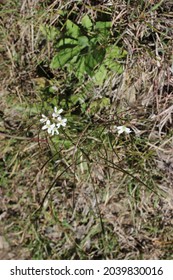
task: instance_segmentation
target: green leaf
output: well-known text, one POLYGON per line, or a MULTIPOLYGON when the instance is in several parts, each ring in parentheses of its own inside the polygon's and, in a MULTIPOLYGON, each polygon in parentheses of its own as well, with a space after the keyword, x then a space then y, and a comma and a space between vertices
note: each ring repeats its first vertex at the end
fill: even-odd
POLYGON ((85 69, 88 75, 92 76, 94 73, 94 69, 97 64, 97 60, 95 58, 92 54, 87 54, 85 57, 85 69))
POLYGON ((117 46, 115 45, 113 46, 109 46, 106 50, 106 58, 109 60, 120 59, 126 57, 127 53, 125 50, 123 50, 117 46))
POLYGON ((89 46, 89 42, 88 37, 84 36, 80 36, 79 38, 78 36, 78 45, 82 46, 83 47, 89 46))
POLYGON ((77 40, 75 39, 68 38, 64 38, 62 39, 58 42, 57 47, 61 47, 64 46, 66 48, 71 45, 72 48, 73 46, 78 44, 77 40))
POLYGON ((105 66, 103 65, 102 64, 96 72, 93 78, 96 84, 96 85, 101 86, 106 78, 107 74, 107 70, 105 66))
POLYGON ((73 48, 67 48, 59 51, 58 54, 56 54, 53 58, 51 62, 50 67, 54 69, 61 68, 68 62, 74 58, 74 56, 78 55, 80 52, 81 48, 78 46, 77 46, 73 48))
POLYGON ((71 37, 74 38, 78 38, 78 37, 80 33, 80 28, 74 23, 72 21, 68 19, 66 22, 66 30, 67 28, 66 33, 66 35, 71 37))
POLYGON ((79 102, 81 104, 83 104, 85 101, 85 97, 83 93, 79 92, 80 93, 74 94, 72 95, 70 99, 70 101, 71 101, 73 105, 75 105, 79 102))
POLYGON ((91 20, 88 15, 85 15, 82 19, 81 23, 83 27, 84 27, 89 30, 92 28, 92 24, 93 25, 91 20))
POLYGON ((101 42, 102 41, 103 43, 103 39, 104 40, 110 36, 110 31, 112 24, 112 22, 102 22, 98 21, 100 22, 96 22, 95 27, 95 31, 98 32, 97 37, 97 41, 101 42))
POLYGON ((96 35, 95 37, 91 38, 90 41, 91 45, 93 45, 93 46, 97 44, 98 40, 96 35))
POLYGON ((120 59, 124 59, 122 58, 126 57, 127 52, 118 47, 119 46, 113 45, 115 46, 109 46, 106 50, 106 56, 104 61, 104 65, 108 67, 111 70, 117 73, 121 74, 123 72, 123 68, 121 64, 117 61, 120 59))
POLYGON ((94 72, 94 68, 98 65, 102 63, 103 60, 105 55, 105 51, 104 49, 100 49, 96 48, 96 49, 89 53, 85 56, 85 65, 87 74, 90 74, 88 75, 93 76, 94 72))
POLYGON ((103 22, 100 21, 96 22, 95 27, 95 29, 103 30, 108 29, 110 29, 112 25, 112 22, 111 21, 107 22, 103 22))
POLYGON ((76 68, 75 74, 78 79, 81 80, 83 77, 86 71, 85 62, 85 57, 83 56, 81 57, 80 58, 77 62, 76 65, 75 69, 76 68))
POLYGON ((123 71, 123 66, 119 63, 114 61, 114 63, 113 61, 110 65, 109 63, 109 69, 119 74, 121 74, 123 71))

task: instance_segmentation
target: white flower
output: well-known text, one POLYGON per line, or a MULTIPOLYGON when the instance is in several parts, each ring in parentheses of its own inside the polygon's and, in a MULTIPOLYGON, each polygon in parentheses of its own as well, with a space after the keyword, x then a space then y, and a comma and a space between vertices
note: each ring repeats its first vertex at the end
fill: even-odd
POLYGON ((54 135, 56 133, 58 136, 59 132, 57 127, 53 127, 51 134, 54 135))
POLYGON ((60 116, 60 115, 63 111, 63 109, 61 109, 57 111, 57 107, 54 107, 54 112, 52 114, 53 119, 54 119, 60 116))
POLYGON ((40 122, 45 123, 47 122, 48 118, 47 116, 46 118, 46 116, 42 114, 42 119, 41 117, 40 122))
POLYGON ((60 115, 63 111, 63 109, 57 110, 57 107, 54 107, 54 113, 53 111, 51 121, 44 115, 42 115, 42 119, 40 119, 40 122, 44 123, 44 126, 42 128, 43 130, 47 130, 48 133, 52 135, 56 134, 60 134, 59 133, 58 129, 62 126, 65 127, 66 125, 67 120, 66 118, 62 118, 60 115), (54 120, 53 123, 51 123, 52 119, 54 120))
POLYGON ((57 119, 57 124, 55 125, 59 128, 61 126, 65 127, 66 125, 67 119, 65 118, 61 118, 61 117, 60 115, 57 119))
POLYGON ((128 128, 125 126, 117 126, 116 128, 118 132, 119 135, 125 132, 127 134, 128 134, 132 132, 130 128, 128 128))
POLYGON ((54 132, 55 126, 54 122, 52 125, 49 119, 48 121, 47 119, 46 124, 41 128, 44 130, 46 130, 47 129, 49 134, 52 134, 53 135, 54 134, 53 130, 54 132), (52 133, 53 131, 53 134, 52 133))

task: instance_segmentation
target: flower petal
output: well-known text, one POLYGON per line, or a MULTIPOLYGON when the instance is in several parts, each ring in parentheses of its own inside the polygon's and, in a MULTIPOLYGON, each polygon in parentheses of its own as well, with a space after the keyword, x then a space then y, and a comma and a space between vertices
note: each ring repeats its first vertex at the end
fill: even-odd
POLYGON ((45 122, 49 119, 44 115, 42 113, 42 119, 41 117, 40 122, 44 123, 45 122))
POLYGON ((42 131, 43 130, 47 129, 47 125, 45 125, 42 127, 42 131))
POLYGON ((63 109, 61 109, 56 113, 60 115, 63 111, 63 109))

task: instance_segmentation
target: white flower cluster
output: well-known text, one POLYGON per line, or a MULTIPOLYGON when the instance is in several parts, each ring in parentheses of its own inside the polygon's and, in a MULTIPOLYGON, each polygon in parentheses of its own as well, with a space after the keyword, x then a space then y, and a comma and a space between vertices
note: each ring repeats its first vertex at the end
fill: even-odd
POLYGON ((57 110, 57 107, 54 107, 54 112, 52 114, 52 118, 54 122, 52 124, 51 121, 50 122, 49 118, 42 114, 42 119, 41 117, 40 122, 44 124, 45 125, 41 128, 44 130, 47 130, 49 134, 53 135, 56 134, 58 135, 59 133, 58 129, 62 126, 65 127, 66 125, 67 119, 61 117, 61 113, 63 112, 63 109, 57 110))

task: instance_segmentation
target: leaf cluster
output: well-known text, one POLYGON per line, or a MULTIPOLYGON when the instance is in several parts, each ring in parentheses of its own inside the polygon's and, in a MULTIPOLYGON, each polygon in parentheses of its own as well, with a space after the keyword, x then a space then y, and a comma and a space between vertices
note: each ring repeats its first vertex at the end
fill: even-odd
POLYGON ((80 24, 78 25, 69 19, 65 22, 65 30, 63 30, 63 36, 60 37, 56 45, 57 51, 50 64, 51 68, 56 69, 62 69, 66 68, 69 73, 73 73, 81 82, 85 77, 86 74, 93 78, 94 82, 98 85, 102 85, 109 71, 111 70, 118 73, 122 73, 123 69, 121 64, 118 61, 126 56, 126 52, 114 44, 110 44, 111 31, 111 27, 112 21, 106 21, 104 22, 100 21, 92 22, 88 15, 85 15, 81 20, 80 24))

